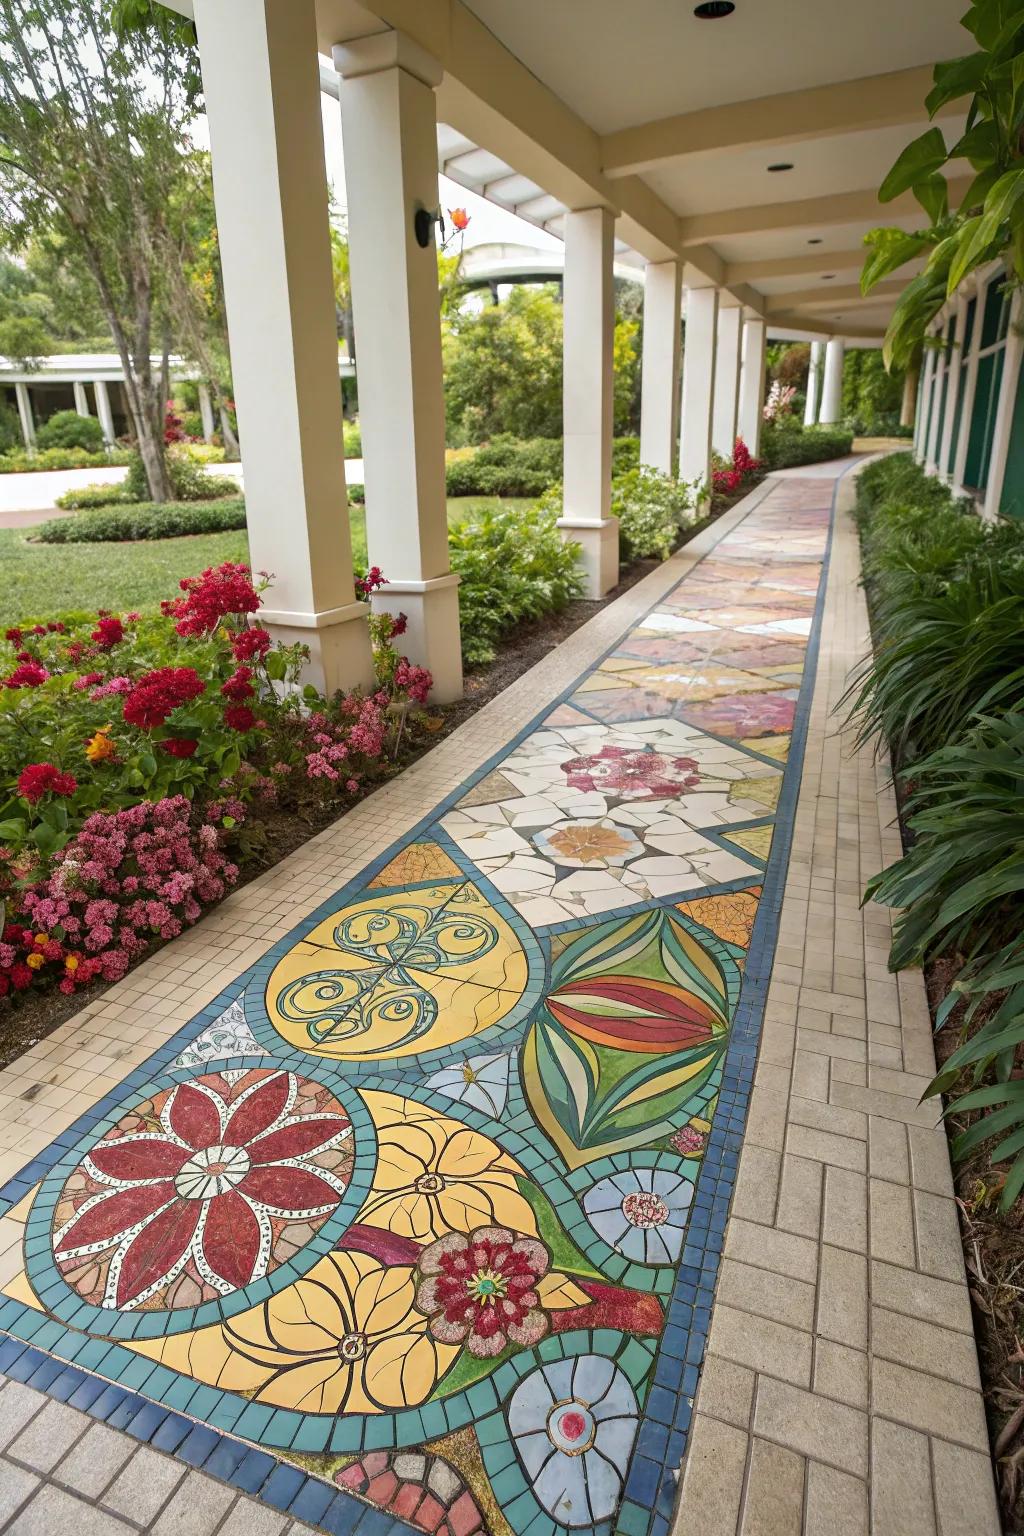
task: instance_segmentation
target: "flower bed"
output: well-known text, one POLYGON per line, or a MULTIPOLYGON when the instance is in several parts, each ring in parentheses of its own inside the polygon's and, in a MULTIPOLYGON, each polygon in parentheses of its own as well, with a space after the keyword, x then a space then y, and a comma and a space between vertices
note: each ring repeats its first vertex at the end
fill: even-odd
MULTIPOLYGON (((262 598, 246 566, 229 562, 181 582, 181 592, 155 616, 99 614, 84 625, 55 622, 7 631, 0 653, 0 951, 0 999, 49 985, 70 994, 94 979, 117 980, 152 944, 179 934, 239 879, 239 864, 260 841, 268 817, 284 809, 314 819, 328 807, 342 809, 391 770, 401 742, 416 732, 432 679, 393 647, 405 624, 386 616, 370 618, 376 669, 375 691, 323 697, 299 682, 306 648, 275 646, 257 618, 262 598)), ((376 569, 359 585, 364 596, 384 581, 376 569)))

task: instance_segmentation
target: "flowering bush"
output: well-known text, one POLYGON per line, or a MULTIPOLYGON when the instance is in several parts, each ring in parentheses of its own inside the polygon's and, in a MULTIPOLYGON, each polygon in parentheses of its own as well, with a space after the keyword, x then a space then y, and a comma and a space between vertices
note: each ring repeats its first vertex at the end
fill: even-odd
POLYGON ((735 494, 752 475, 762 468, 762 462, 753 458, 742 438, 737 438, 734 447, 733 457, 731 463, 727 463, 716 455, 712 475, 712 487, 714 492, 726 495, 735 494))
MULTIPOLYGON (((174 937, 238 879, 238 859, 259 845, 259 819, 275 806, 309 820, 351 800, 367 783, 389 772, 405 732, 416 727, 433 679, 399 654, 393 643, 406 629, 403 616, 371 615, 376 671, 375 690, 324 697, 300 678, 309 653, 303 645, 278 646, 257 620, 262 591, 245 566, 227 563, 180 582, 180 595, 163 603, 160 616, 98 614, 80 625, 49 624, 8 630, 0 647, 0 903, 0 998, 46 982, 68 992, 97 977, 113 981, 156 939, 174 937)), ((377 568, 358 584, 363 597, 386 583, 377 568)))
POLYGON ((770 388, 767 399, 763 408, 763 420, 768 423, 774 423, 791 414, 794 400, 797 391, 795 385, 785 385, 779 380, 774 380, 770 388))

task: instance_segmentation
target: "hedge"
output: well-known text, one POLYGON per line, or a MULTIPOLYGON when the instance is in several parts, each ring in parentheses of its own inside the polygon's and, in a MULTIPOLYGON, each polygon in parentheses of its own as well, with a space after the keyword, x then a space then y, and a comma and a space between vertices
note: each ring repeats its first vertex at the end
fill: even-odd
MULTIPOLYGON (((532 497, 539 496, 561 481, 563 472, 563 440, 559 438, 516 439, 510 436, 498 436, 468 456, 450 461, 446 469, 446 491, 448 496, 479 496, 532 497)), ((637 467, 639 462, 639 440, 632 437, 615 439, 613 447, 613 469, 618 473, 637 467)))
POLYGON ((851 452, 854 433, 846 428, 827 426, 788 427, 781 430, 768 427, 762 434, 760 457, 766 469, 775 470, 823 461, 846 456, 851 452))
POLYGON ((130 462, 131 454, 127 449, 118 448, 92 453, 80 449, 48 448, 30 453, 22 449, 12 450, 0 455, 0 473, 17 473, 126 465, 130 462))
POLYGON ((160 539, 244 529, 246 525, 244 498, 237 497, 207 502, 135 503, 128 505, 81 512, 74 516, 41 524, 32 531, 32 538, 49 544, 108 542, 160 539))

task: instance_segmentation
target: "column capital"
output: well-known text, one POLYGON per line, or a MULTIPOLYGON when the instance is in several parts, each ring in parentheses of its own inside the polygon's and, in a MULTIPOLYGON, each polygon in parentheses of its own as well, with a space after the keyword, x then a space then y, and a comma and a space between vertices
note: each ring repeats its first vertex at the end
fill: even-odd
POLYGON ((432 89, 436 89, 441 83, 443 76, 443 67, 432 55, 404 33, 393 28, 343 43, 335 44, 332 51, 334 67, 343 78, 350 79, 383 72, 395 68, 400 68, 432 89))

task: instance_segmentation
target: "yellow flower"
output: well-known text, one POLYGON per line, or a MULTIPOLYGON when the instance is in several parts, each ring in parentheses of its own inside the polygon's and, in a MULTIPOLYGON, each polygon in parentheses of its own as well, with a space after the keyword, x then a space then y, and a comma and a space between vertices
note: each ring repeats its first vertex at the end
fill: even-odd
POLYGON ((427 1318, 414 1308, 415 1290, 411 1265, 388 1266, 361 1252, 331 1252, 291 1286, 226 1323, 133 1346, 139 1351, 199 1380, 262 1402, 308 1414, 373 1413, 415 1406, 426 1400, 460 1351, 430 1338, 427 1318))
POLYGON ((45 933, 37 933, 34 937, 34 942, 41 945, 47 942, 49 936, 45 933))
POLYGON ((65 960, 65 969, 73 974, 78 969, 80 962, 78 957, 74 955, 68 955, 65 960))
POLYGON ((42 967, 44 963, 44 957, 39 951, 35 951, 27 956, 26 964, 32 969, 36 970, 42 967))
POLYGON ((385 1092, 367 1091, 364 1096, 378 1132, 378 1157, 372 1188, 357 1220, 419 1242, 431 1242, 450 1231, 468 1233, 481 1226, 506 1226, 519 1233, 539 1236, 532 1207, 519 1191, 516 1176, 522 1172, 518 1164, 485 1135, 414 1101, 385 1092))
POLYGON ((89 741, 85 748, 85 754, 90 763, 97 763, 115 757, 117 753, 117 746, 110 738, 109 732, 113 728, 109 725, 99 729, 89 741))

